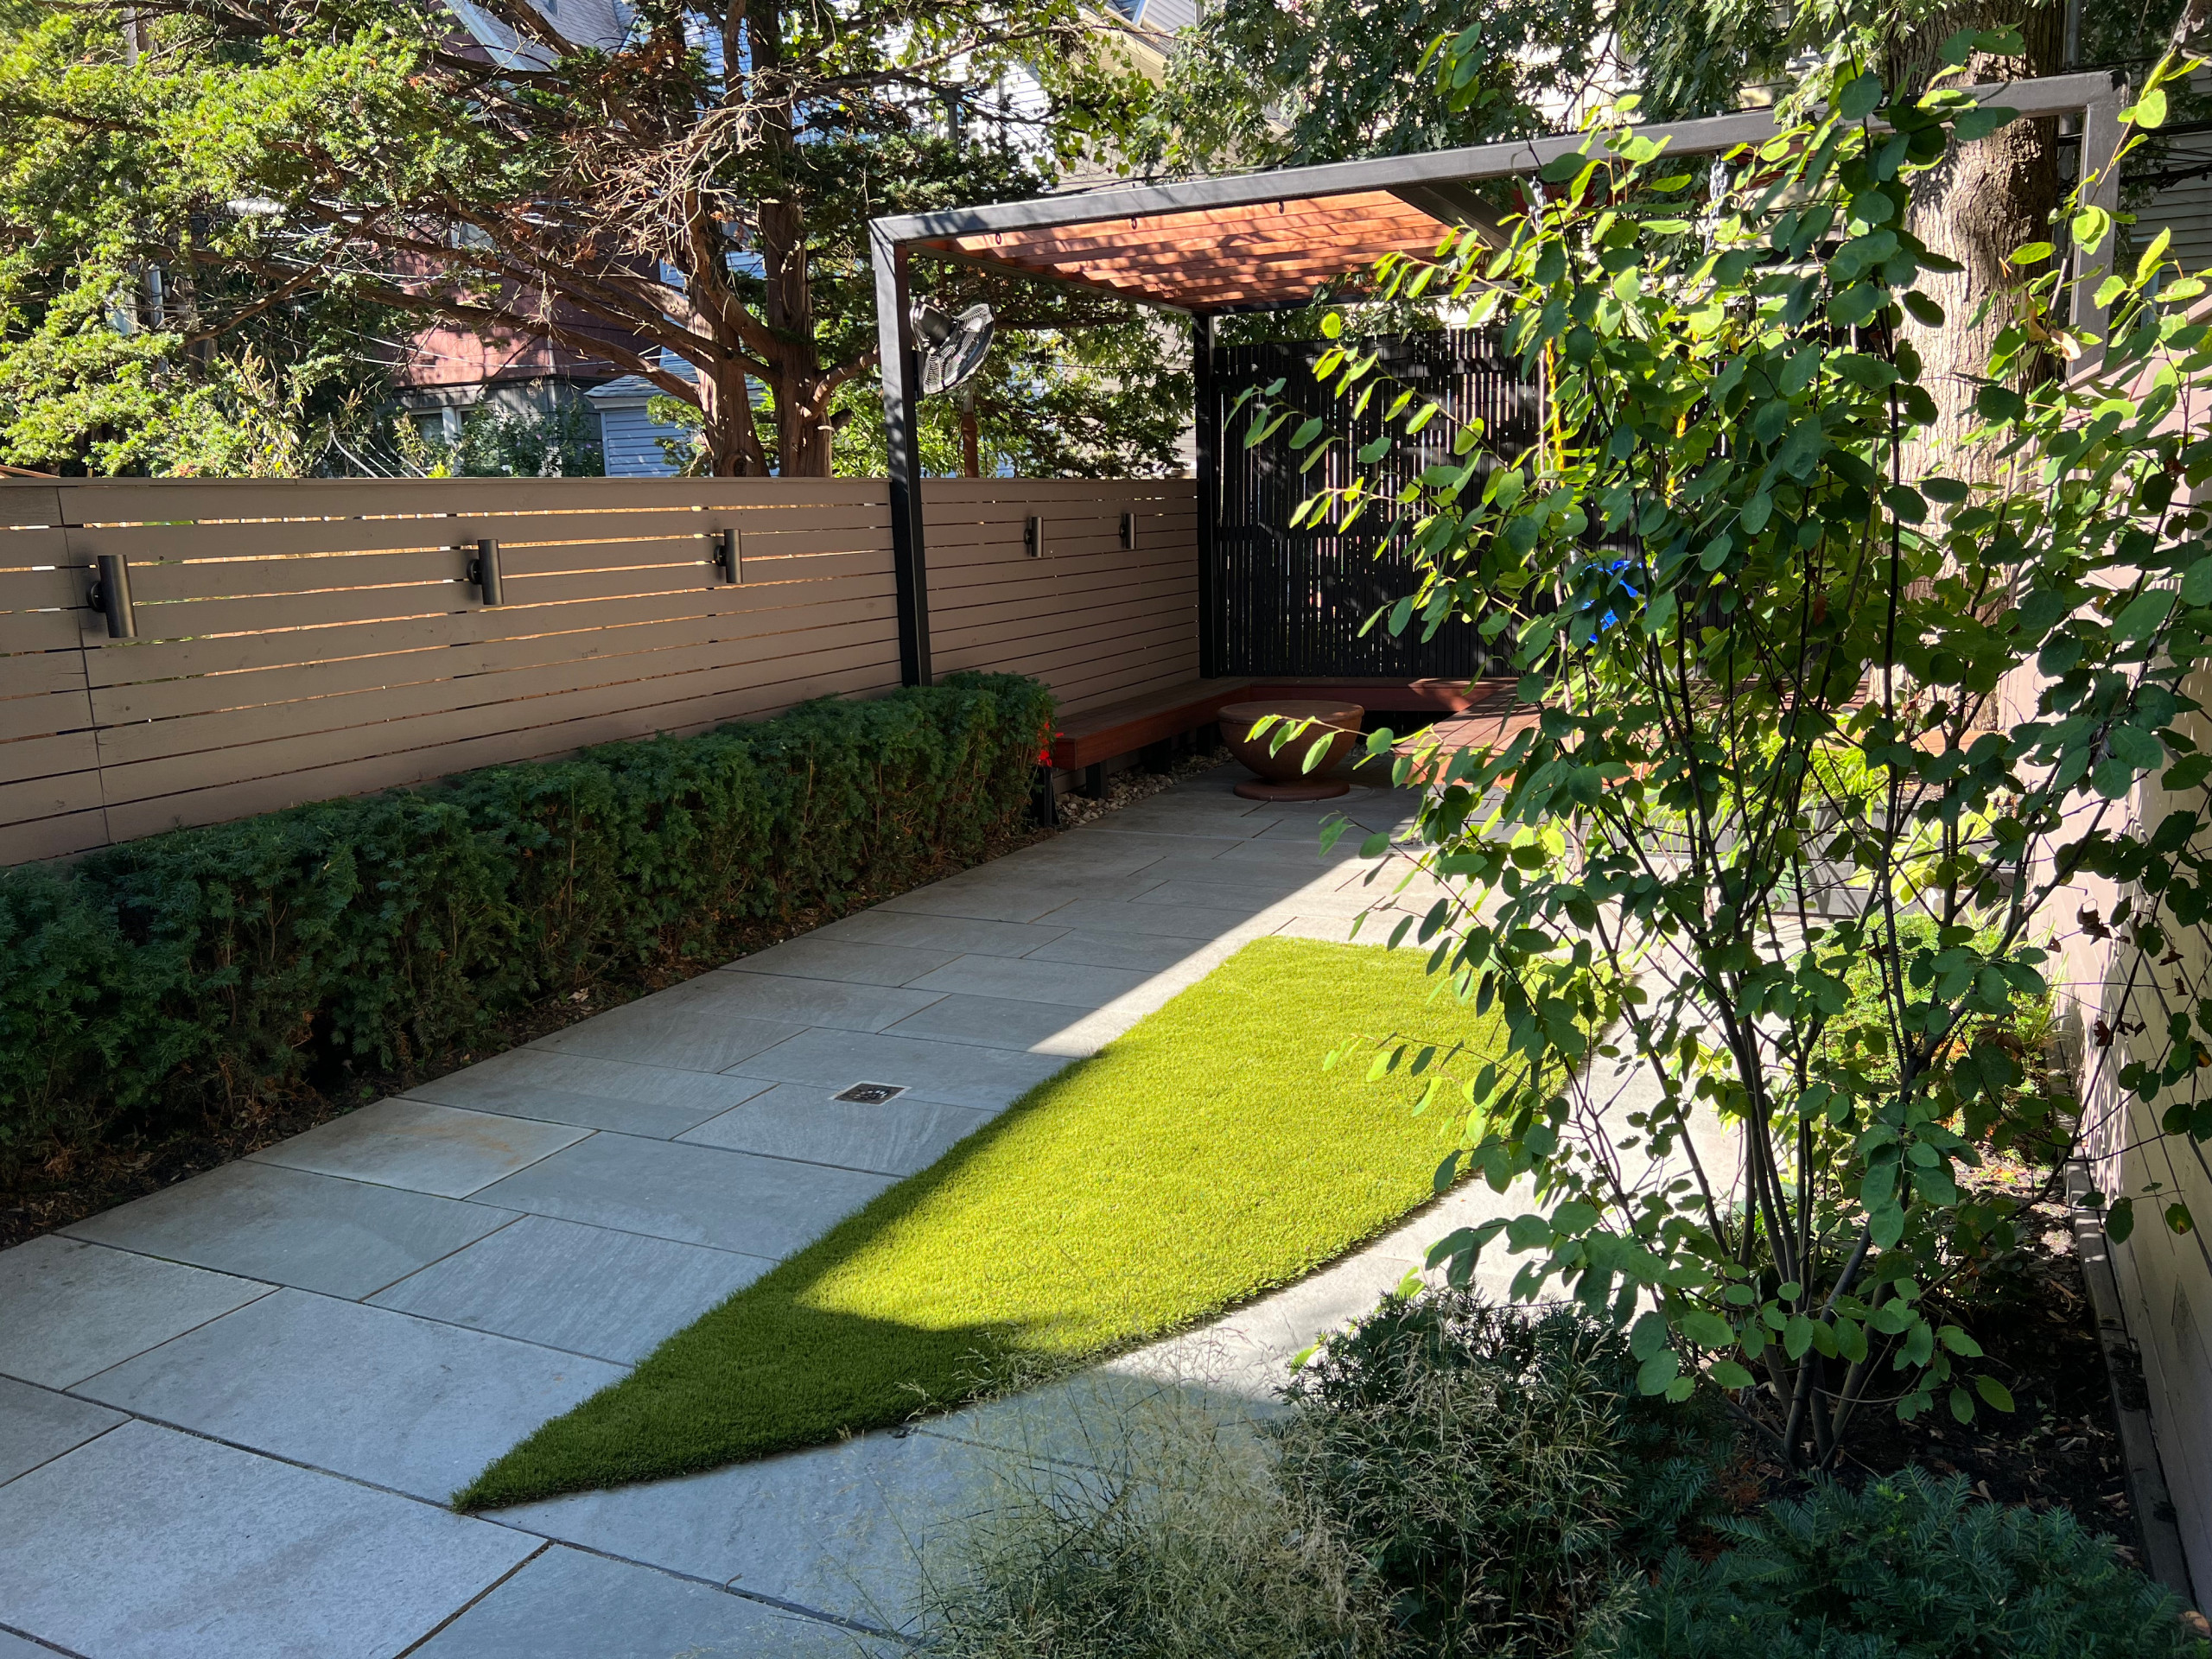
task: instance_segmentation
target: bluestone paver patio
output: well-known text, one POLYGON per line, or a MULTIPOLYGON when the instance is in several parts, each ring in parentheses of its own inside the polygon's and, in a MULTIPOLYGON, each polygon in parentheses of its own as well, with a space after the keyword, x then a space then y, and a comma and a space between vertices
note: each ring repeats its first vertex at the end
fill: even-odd
MULTIPOLYGON (((0 1255, 0 1654, 17 1635, 87 1659, 531 1655, 532 1659, 896 1650, 868 1635, 909 1621, 920 1539, 974 1506, 1001 1447, 1081 1460, 1067 1390, 700 1476, 461 1517, 441 1500, 523 1433, 613 1379, 667 1336, 1058 1070, 1150 1013, 1251 938, 1278 931, 1337 939, 1385 887, 1360 888, 1355 835, 1320 858, 1317 827, 1334 810, 1377 830, 1402 822, 1410 798, 1373 787, 1319 806, 1260 806, 1232 797, 1227 767, 1052 840, 897 899, 0 1255), (830 1099, 861 1081, 904 1086, 880 1106, 830 1099)), ((1428 1216, 1359 1257, 1205 1332, 1116 1363, 1095 1386, 1266 1395, 1288 1354, 1374 1301, 1453 1219, 1428 1216)), ((1499 1203, 1478 1189, 1446 1210, 1499 1203)))

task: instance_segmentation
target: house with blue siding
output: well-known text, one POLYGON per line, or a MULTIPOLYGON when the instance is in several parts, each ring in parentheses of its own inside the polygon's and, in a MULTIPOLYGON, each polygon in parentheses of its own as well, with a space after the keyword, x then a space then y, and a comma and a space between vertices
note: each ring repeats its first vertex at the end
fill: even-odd
POLYGON ((609 476, 671 476, 681 470, 660 446, 660 441, 680 436, 683 429, 671 423, 655 423, 648 414, 651 399, 663 393, 640 375, 626 375, 587 391, 585 399, 598 413, 605 472, 609 476))

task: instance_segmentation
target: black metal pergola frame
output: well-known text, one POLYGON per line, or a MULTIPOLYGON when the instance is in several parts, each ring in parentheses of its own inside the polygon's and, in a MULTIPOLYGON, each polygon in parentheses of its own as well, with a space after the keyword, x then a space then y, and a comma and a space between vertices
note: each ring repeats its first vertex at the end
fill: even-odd
MULTIPOLYGON (((1165 216, 1386 193, 1441 219, 1460 213, 1465 199, 1453 187, 1529 174, 1556 158, 1581 152, 1590 135, 1578 133, 1398 156, 1090 190, 1019 201, 875 219, 868 231, 879 328, 902 675, 906 684, 926 684, 931 678, 925 536, 921 500, 917 405, 921 395, 920 365, 913 324, 909 261, 918 245, 1155 219, 1165 216)), ((2097 176, 2088 199, 2111 210, 2118 207, 2117 152, 2125 92, 2103 73, 2090 73, 1964 89, 2029 118, 2080 117, 2080 177, 2097 176)), ((1209 429, 1212 393, 1206 373, 1215 318, 1233 308, 1185 305, 1122 287, 1123 297, 1192 317, 1198 348, 1198 460, 1202 608, 1213 605, 1211 537, 1217 491, 1218 433, 1209 429)), ((1764 110, 1637 129, 1678 156, 1709 156, 1767 141, 1779 131, 1772 111, 1764 110)), ((1034 276, 1017 262, 925 246, 922 254, 1034 276)), ((2075 326, 2094 328, 2101 321, 2089 284, 2075 282, 2071 302, 2075 326)), ((1190 267, 1203 266, 1211 250, 1197 244, 1184 251, 1190 267)))

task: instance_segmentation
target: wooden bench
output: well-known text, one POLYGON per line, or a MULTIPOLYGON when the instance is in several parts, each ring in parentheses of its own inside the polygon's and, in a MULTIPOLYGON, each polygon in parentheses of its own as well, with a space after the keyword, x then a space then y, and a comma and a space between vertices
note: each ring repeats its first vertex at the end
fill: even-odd
POLYGON ((1433 719, 1458 713, 1493 695, 1494 682, 1329 677, 1225 677, 1185 682, 1139 696, 1063 715, 1050 750, 1052 768, 1080 775, 1079 792, 1095 797, 1103 791, 1105 763, 1124 754, 1148 753, 1154 769, 1165 770, 1173 739, 1215 722, 1224 703, 1260 699, 1344 696, 1372 713, 1424 715, 1433 719))

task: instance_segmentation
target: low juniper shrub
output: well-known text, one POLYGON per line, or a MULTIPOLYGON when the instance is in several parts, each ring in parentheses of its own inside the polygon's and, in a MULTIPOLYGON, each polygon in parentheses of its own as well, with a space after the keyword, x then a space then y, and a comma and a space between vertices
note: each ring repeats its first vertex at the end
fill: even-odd
POLYGON ((2212 1648, 2183 1626, 2181 1601, 2118 1558, 2113 1539, 2088 1532, 2070 1514, 1974 1501, 1962 1475, 1942 1480, 1913 1468, 1854 1491, 1824 1480, 1807 1497, 1719 1523, 1731 1549, 1704 1563, 1676 1552, 1640 1599, 1618 1643, 1603 1649, 1615 1659, 1711 1659, 1728 1654, 1763 1659, 2206 1659, 2212 1648))
POLYGON ((92 854, 67 869, 25 866, 0 871, 0 1177, 58 1148, 144 1133, 299 1089, 308 1077, 423 1069, 495 1039, 503 1024, 550 998, 728 956, 746 929, 798 911, 842 908, 859 888, 898 886, 976 855, 1027 812, 1033 760, 1053 711, 1048 690, 1020 676, 951 675, 938 685, 862 702, 819 701, 762 722, 589 749, 571 760, 493 767, 432 785, 148 837, 92 854))

